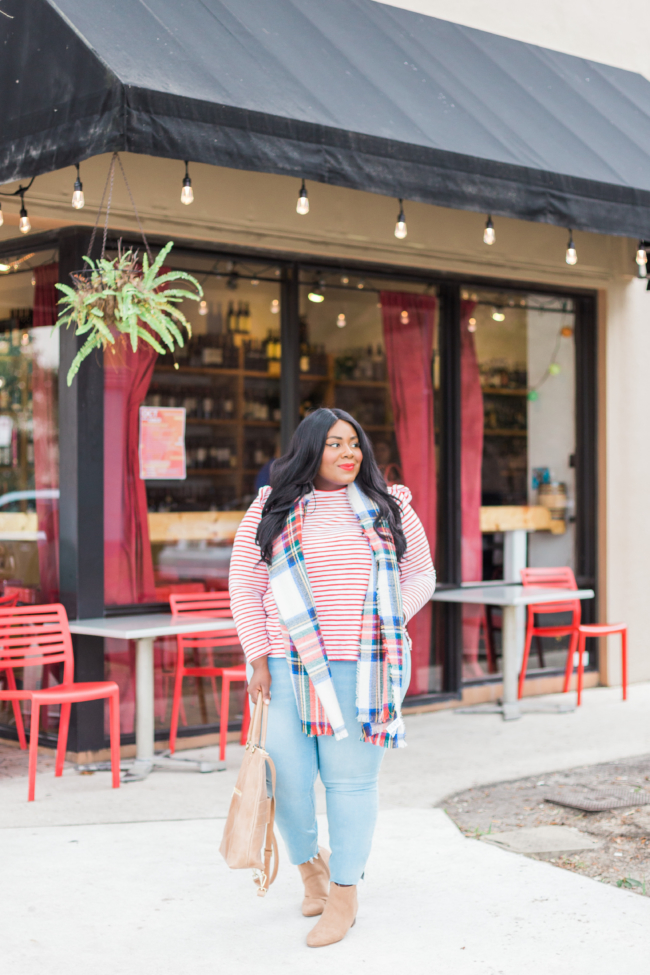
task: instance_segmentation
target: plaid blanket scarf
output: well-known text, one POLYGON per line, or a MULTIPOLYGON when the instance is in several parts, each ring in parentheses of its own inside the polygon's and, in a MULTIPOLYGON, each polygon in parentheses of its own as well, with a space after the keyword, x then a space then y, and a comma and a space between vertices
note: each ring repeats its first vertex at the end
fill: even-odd
MULTIPOLYGON (((405 746, 403 721, 401 715, 403 660, 408 638, 404 627, 399 572, 394 543, 388 530, 386 539, 380 536, 373 525, 379 511, 353 482, 345 490, 373 554, 372 568, 363 607, 359 659, 357 667, 357 719, 362 725, 361 739, 384 748, 405 746)), ((306 506, 312 496, 308 494, 296 503, 281 534, 275 541, 272 562, 269 568, 270 584, 277 607, 303 731, 309 736, 333 735, 338 739, 348 736, 335 690, 302 551, 302 529, 306 506)))

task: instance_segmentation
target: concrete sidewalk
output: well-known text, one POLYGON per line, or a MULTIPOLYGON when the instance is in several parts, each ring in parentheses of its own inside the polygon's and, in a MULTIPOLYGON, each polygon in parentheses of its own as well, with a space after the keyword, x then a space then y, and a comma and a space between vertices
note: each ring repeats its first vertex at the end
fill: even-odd
POLYGON ((249 871, 229 872, 217 851, 241 751, 229 746, 227 772, 210 774, 156 772, 147 781, 110 790, 108 772, 82 777, 70 769, 56 781, 50 769, 37 777, 36 803, 26 804, 26 776, 0 779, 0 856, 3 867, 3 963, 14 975, 120 975, 135 968, 147 975, 258 973, 329 972, 334 965, 338 975, 398 967, 416 975, 442 971, 471 975, 560 975, 608 975, 621 964, 645 970, 650 942, 650 900, 462 836, 442 810, 431 807, 449 794, 472 786, 650 752, 650 685, 635 685, 624 705, 618 689, 590 689, 580 710, 570 714, 534 713, 509 724, 494 715, 441 712, 408 718, 409 749, 387 753, 381 780, 381 811, 366 883, 360 887, 360 920, 342 944, 319 950, 308 950, 303 941, 313 921, 300 917, 298 874, 283 854, 278 881, 265 900, 257 899, 249 871))
POLYGON ((6 830, 0 831, 0 855, 3 865, 3 968, 14 975, 117 975, 132 971, 162 975, 251 975, 262 972, 274 975, 400 971, 423 975, 433 972, 460 975, 552 975, 609 975, 620 967, 643 972, 647 968, 650 910, 648 900, 463 837, 441 810, 403 809, 381 812, 366 882, 360 886, 360 908, 357 923, 343 942, 324 949, 307 949, 304 938, 315 921, 300 916, 301 892, 296 869, 289 866, 283 849, 279 877, 264 901, 257 898, 249 871, 229 872, 217 852, 224 820, 209 820, 6 830))

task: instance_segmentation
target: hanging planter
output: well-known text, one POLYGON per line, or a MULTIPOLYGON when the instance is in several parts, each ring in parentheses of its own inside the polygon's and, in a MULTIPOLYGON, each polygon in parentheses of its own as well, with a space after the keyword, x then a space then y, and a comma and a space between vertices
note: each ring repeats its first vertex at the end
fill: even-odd
POLYGON ((95 349, 113 347, 120 333, 129 336, 132 350, 137 351, 139 341, 146 342, 161 354, 184 345, 184 332, 191 337, 191 326, 177 305, 187 299, 197 301, 204 295, 201 286, 193 276, 183 271, 169 271, 162 273, 164 262, 174 243, 169 241, 154 261, 133 203, 134 209, 147 251, 140 262, 137 252, 130 249, 123 251, 119 243, 117 258, 111 259, 105 256, 106 239, 116 159, 122 169, 118 154, 114 154, 89 248, 91 254, 100 213, 109 181, 110 186, 101 256, 96 262, 89 256, 83 257, 88 267, 72 274, 73 286, 56 284, 64 296, 58 301, 61 308, 55 327, 76 327, 76 335, 88 335, 74 359, 67 374, 67 385, 71 384, 83 361, 95 349), (172 286, 178 281, 188 281, 196 291, 172 286))

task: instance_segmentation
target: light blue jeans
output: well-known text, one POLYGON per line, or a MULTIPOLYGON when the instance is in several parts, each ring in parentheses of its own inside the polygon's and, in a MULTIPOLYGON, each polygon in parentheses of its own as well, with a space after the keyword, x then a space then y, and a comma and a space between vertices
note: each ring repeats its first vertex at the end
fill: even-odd
POLYGON ((356 662, 330 661, 333 680, 349 736, 338 741, 332 736, 307 737, 302 731, 288 664, 284 658, 270 657, 268 661, 272 680, 266 747, 276 767, 276 820, 293 865, 303 863, 318 853, 318 840, 314 786, 318 773, 325 787, 331 852, 330 866, 331 880, 339 884, 354 885, 361 879, 370 852, 378 808, 378 776, 385 749, 359 740, 361 728, 356 716, 356 662))

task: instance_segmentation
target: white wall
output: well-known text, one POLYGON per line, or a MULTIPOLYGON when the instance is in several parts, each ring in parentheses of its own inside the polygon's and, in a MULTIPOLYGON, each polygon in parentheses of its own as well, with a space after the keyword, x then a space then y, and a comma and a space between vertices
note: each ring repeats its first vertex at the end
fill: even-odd
POLYGON ((616 3, 606 0, 547 0, 543 3, 523 3, 518 0, 389 0, 383 0, 388 4, 563 52, 638 72, 650 79, 650 4, 645 0, 620 0, 616 3))
MULTIPOLYGON (((642 280, 617 281, 608 288, 607 369, 607 473, 606 477, 607 513, 607 620, 627 622, 629 629, 630 651, 630 681, 650 679, 650 633, 648 627, 650 600, 650 298, 642 280)), ((620 644, 613 638, 609 640, 608 663, 608 683, 618 683, 620 672, 620 644)))

